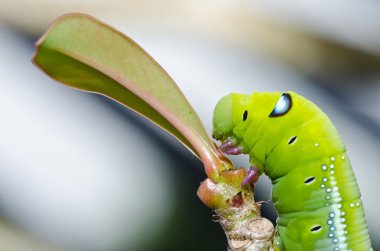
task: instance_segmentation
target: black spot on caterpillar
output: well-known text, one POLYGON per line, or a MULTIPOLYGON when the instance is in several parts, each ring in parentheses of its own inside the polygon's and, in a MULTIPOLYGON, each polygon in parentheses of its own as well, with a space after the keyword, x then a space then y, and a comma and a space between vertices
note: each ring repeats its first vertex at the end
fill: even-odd
POLYGON ((297 136, 293 136, 289 141, 288 144, 290 145, 294 143, 297 138, 297 136))
POLYGON ((315 180, 315 177, 311 177, 307 178, 304 182, 306 184, 308 184, 315 180))
POLYGON ((248 111, 246 109, 243 114, 243 121, 245 121, 246 120, 248 115, 248 111))
POLYGON ((310 231, 312 232, 316 232, 322 228, 320 225, 318 226, 313 227, 310 231))

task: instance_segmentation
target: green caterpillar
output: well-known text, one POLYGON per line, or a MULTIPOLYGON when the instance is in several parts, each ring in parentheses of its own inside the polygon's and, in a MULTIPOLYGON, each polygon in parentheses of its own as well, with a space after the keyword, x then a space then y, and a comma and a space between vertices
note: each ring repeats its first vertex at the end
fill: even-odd
POLYGON ((372 250, 359 190, 350 162, 346 154, 345 146, 332 122, 319 108, 310 101, 294 92, 282 93, 255 93, 251 95, 231 94, 224 97, 219 101, 214 111, 213 126, 213 137, 224 142, 219 149, 228 154, 249 154, 251 167, 243 184, 254 180, 254 176, 264 173, 272 180, 272 200, 278 212, 276 236, 273 243, 275 250, 296 250, 309 251, 313 250, 350 251, 372 250))

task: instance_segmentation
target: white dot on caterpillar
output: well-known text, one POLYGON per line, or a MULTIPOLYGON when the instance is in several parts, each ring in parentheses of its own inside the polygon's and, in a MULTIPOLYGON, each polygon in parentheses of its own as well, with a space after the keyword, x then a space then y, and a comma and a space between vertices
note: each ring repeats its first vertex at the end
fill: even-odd
POLYGON ((332 155, 330 159, 332 160, 330 161, 335 161, 335 157, 333 156, 332 155))
POLYGON ((345 229, 344 234, 347 235, 348 233, 347 229, 346 231, 345 229))
POLYGON ((350 207, 354 207, 354 203, 350 203, 350 207))
POLYGON ((342 208, 342 204, 338 203, 340 204, 337 204, 337 208, 339 209, 342 208))
POLYGON ((334 164, 330 164, 330 169, 334 169, 334 164))
POLYGON ((325 184, 321 184, 320 188, 321 186, 321 188, 325 188, 325 184))
POLYGON ((322 180, 324 182, 326 182, 328 180, 325 176, 322 180))
POLYGON ((325 171, 327 170, 327 166, 326 165, 322 165, 322 170, 325 171))
POLYGON ((328 225, 332 225, 333 223, 333 221, 331 220, 329 220, 327 221, 328 225))
POLYGON ((331 170, 330 173, 332 175, 335 173, 334 170, 331 170))
POLYGON ((333 251, 339 251, 339 247, 335 247, 333 251))
POLYGON ((333 233, 329 233, 328 236, 329 237, 331 238, 335 235, 333 233))
POLYGON ((332 196, 328 195, 326 197, 327 200, 331 199, 331 197, 332 196))
POLYGON ((359 201, 358 203, 357 201, 356 206, 358 206, 359 208, 360 204, 359 201))
POLYGON ((336 238, 334 238, 333 241, 333 243, 338 243, 338 239, 336 238))
POLYGON ((315 143, 314 146, 317 147, 320 145, 317 143, 315 143))
POLYGON ((328 203, 325 203, 325 206, 330 206, 330 203, 326 202, 328 203))
POLYGON ((344 160, 345 158, 344 154, 343 156, 342 154, 341 159, 344 160))
POLYGON ((330 226, 330 231, 334 231, 335 229, 335 227, 333 225, 331 228, 330 226))
POLYGON ((346 221, 346 219, 344 218, 342 218, 340 219, 342 223, 346 221))
POLYGON ((341 213, 341 216, 345 216, 346 214, 343 210, 341 213))
POLYGON ((327 188, 326 191, 327 192, 329 193, 333 190, 331 188, 327 188))
POLYGON ((330 215, 328 215, 332 218, 336 216, 335 215, 334 213, 330 213, 330 215))

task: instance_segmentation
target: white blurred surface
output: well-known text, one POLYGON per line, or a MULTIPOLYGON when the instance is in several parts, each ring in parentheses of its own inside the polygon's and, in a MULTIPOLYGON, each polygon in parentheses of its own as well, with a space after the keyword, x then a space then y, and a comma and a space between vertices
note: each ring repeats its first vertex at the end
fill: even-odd
POLYGON ((1 250, 12 251, 62 251, 54 246, 50 246, 45 242, 37 240, 24 231, 21 230, 15 226, 7 223, 3 221, 0 221, 0 246, 1 250))
POLYGON ((308 32, 314 34, 334 40, 339 43, 373 53, 380 54, 380 31, 380 15, 380 1, 366 0, 361 1, 353 0, 311 0, 307 1, 297 0, 244 0, 244 2, 249 3, 253 10, 257 12, 262 11, 276 19, 281 23, 284 22, 308 32))

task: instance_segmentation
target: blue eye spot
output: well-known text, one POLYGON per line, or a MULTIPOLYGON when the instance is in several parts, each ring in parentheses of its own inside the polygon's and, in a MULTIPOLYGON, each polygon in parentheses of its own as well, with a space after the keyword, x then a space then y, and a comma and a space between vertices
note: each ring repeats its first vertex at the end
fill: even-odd
POLYGON ((292 104, 292 100, 290 94, 286 93, 283 93, 277 102, 273 110, 269 116, 270 117, 276 117, 281 116, 287 113, 291 108, 292 104))

